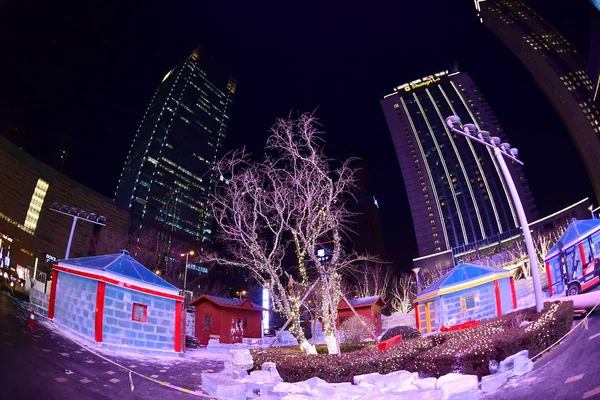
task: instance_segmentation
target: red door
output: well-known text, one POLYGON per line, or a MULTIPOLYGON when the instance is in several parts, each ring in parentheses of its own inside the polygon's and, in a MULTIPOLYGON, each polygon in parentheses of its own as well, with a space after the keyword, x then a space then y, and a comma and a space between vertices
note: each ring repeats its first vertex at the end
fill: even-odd
POLYGON ((242 343, 243 335, 243 319, 240 317, 232 317, 231 330, 232 343, 242 343))
POLYGON ((207 345, 211 334, 213 321, 212 320, 212 314, 208 313, 203 313, 198 316, 202 319, 195 325, 201 329, 196 329, 198 337, 202 345, 207 345))

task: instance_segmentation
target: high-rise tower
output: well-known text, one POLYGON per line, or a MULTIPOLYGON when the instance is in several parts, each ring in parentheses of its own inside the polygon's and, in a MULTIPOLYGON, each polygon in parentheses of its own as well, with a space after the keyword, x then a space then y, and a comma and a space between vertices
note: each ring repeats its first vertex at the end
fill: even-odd
POLYGON ((529 71, 562 120, 570 135, 583 161, 597 198, 600 202, 600 111, 594 98, 597 84, 589 78, 587 64, 583 56, 568 42, 566 38, 524 2, 520 0, 476 0, 475 4, 481 22, 515 54, 529 71))
POLYGON ((205 207, 205 199, 214 187, 215 179, 209 171, 222 149, 237 81, 233 77, 220 71, 196 48, 187 59, 166 74, 154 95, 138 129, 121 174, 115 195, 115 202, 122 207, 131 209, 133 229, 148 225, 163 231, 168 231, 187 240, 206 241, 212 238, 212 220, 205 207))
MULTIPOLYGON (((486 240, 496 241, 513 236, 519 232, 518 218, 509 194, 509 190, 495 161, 492 153, 488 148, 451 133, 444 120, 451 115, 457 115, 466 123, 472 122, 481 130, 486 130, 504 140, 505 135, 491 109, 469 76, 464 73, 446 71, 397 86, 393 93, 384 97, 381 103, 399 161, 407 193, 417 240, 419 257, 452 250, 464 251, 468 245, 486 240)), ((520 165, 507 160, 528 218, 532 219, 537 216, 534 201, 520 165)))

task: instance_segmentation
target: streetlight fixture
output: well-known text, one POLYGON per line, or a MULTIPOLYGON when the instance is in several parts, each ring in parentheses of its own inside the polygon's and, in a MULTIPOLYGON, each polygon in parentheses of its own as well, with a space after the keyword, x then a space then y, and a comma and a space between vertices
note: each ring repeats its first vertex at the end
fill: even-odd
POLYGON ((533 242, 527 219, 522 204, 511 175, 504 159, 506 157, 523 166, 523 162, 518 159, 518 148, 511 148, 510 143, 502 143, 500 138, 491 136, 489 132, 485 131, 478 131, 474 124, 468 124, 462 125, 460 118, 453 115, 446 118, 446 123, 452 132, 484 145, 492 149, 495 157, 501 169, 508 187, 518 215, 524 237, 527 251, 529 258, 535 296, 537 312, 541 312, 543 308, 543 298, 538 268, 538 264, 533 242))
POLYGON ((188 262, 190 254, 192 256, 195 254, 193 250, 186 253, 182 253, 181 256, 181 257, 185 256, 185 269, 184 276, 183 291, 185 294, 187 279, 188 262))
POLYGON ((238 291, 237 290, 236 295, 238 295, 239 299, 241 299, 243 295, 244 296, 245 296, 247 292, 246 290, 241 290, 243 291, 238 291))
POLYGON ((55 202, 48 208, 52 211, 72 217, 73 221, 68 241, 66 252, 65 259, 69 258, 72 241, 75 230, 76 224, 79 219, 88 222, 103 226, 106 226, 106 217, 92 212, 89 213, 83 210, 68 206, 69 205, 62 205, 57 202, 55 202))

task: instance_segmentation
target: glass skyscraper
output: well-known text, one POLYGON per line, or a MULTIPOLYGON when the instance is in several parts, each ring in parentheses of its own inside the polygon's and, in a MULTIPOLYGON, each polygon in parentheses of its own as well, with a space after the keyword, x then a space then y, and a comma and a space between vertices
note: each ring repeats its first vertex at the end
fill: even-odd
POLYGON ((515 54, 529 71, 562 120, 570 135, 583 161, 597 197, 600 201, 600 112, 598 106, 598 82, 593 82, 588 75, 586 59, 568 42, 566 38, 524 2, 520 0, 476 0, 475 5, 481 22, 515 54))
MULTIPOLYGON (((393 93, 386 95, 381 103, 399 162, 408 197, 417 241, 419 257, 452 250, 458 253, 467 249, 469 244, 480 243, 487 240, 496 241, 513 236, 520 231, 517 214, 510 197, 508 188, 489 148, 451 133, 444 120, 451 115, 457 115, 465 123, 474 123, 477 127, 505 140, 505 135, 493 112, 469 76, 464 73, 443 71, 396 87, 393 93)), ((526 213, 530 219, 537 217, 536 208, 521 166, 506 159, 521 197, 526 213)))
POLYGON ((161 231, 167 231, 186 240, 206 241, 212 238, 212 219, 205 207, 205 200, 214 187, 216 178, 209 171, 220 154, 227 129, 236 83, 235 79, 211 65, 197 47, 187 59, 166 74, 155 93, 137 131, 120 177, 115 196, 115 202, 120 206, 131 210, 132 228, 137 229, 143 226, 151 226, 161 231))

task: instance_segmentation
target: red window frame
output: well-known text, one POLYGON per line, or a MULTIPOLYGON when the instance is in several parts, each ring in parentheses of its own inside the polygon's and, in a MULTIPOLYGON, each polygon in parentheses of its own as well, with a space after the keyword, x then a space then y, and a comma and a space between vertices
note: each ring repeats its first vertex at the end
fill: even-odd
POLYGON ((147 322, 147 305, 142 304, 138 303, 133 303, 132 312, 132 320, 134 321, 143 322, 147 322), (137 317, 136 316, 136 308, 140 306, 143 310, 143 316, 141 319, 137 317))

